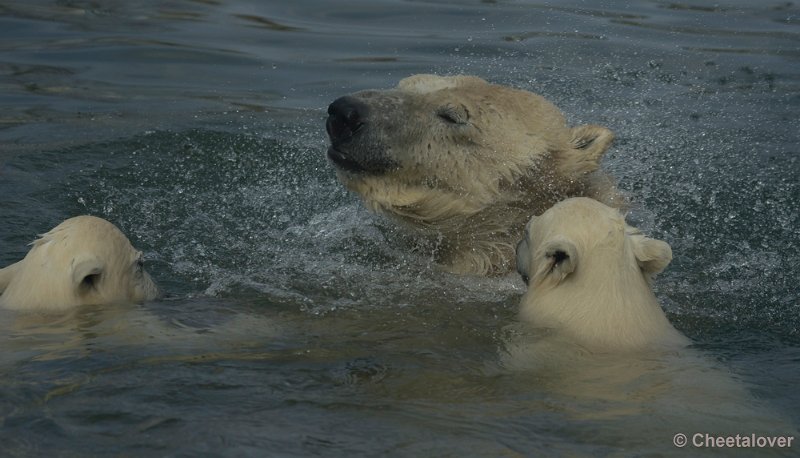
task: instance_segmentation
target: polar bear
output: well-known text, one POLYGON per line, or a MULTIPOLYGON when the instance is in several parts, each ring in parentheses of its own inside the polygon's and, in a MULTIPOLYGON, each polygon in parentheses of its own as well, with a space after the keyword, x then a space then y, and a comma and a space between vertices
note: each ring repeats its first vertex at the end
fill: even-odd
POLYGON ((142 253, 134 249, 124 234, 113 224, 101 218, 90 216, 79 216, 66 220, 33 242, 33 246, 24 259, 0 270, 0 307, 17 310, 44 311, 66 310, 79 305, 123 303, 136 303, 154 299, 159 295, 159 289, 144 269, 142 253))
POLYGON ((672 258, 671 247, 665 242, 645 237, 639 230, 627 225, 619 211, 589 198, 579 197, 565 200, 530 220, 516 249, 518 271, 529 286, 521 302, 520 318, 538 328, 547 328, 591 350, 619 352, 686 346, 690 341, 670 324, 651 289, 651 279, 668 265, 672 258))
POLYGON ((568 196, 588 196, 615 207, 622 207, 626 204, 611 178, 599 169, 599 163, 614 137, 608 128, 592 125, 570 128, 560 111, 544 98, 534 93, 493 84, 472 76, 415 75, 401 80, 396 88, 388 90, 369 90, 342 97, 329 104, 326 128, 331 144, 327 153, 340 181, 349 189, 359 194, 369 209, 392 216, 409 225, 434 244, 435 260, 451 272, 469 274, 502 274, 513 270, 514 247, 527 220, 568 196))
MULTIPOLYGON (((652 277, 662 271, 672 260, 671 248, 667 243, 647 237, 626 223, 619 211, 589 198, 577 197, 564 200, 529 221, 517 246, 517 269, 529 287, 520 302, 520 321, 506 327, 501 361, 505 368, 523 372, 528 380, 535 377, 537 387, 548 392, 548 406, 562 406, 565 411, 584 420, 603 420, 605 425, 618 424, 605 431, 626 431, 625 440, 633 444, 644 438, 671 437, 678 431, 703 431, 718 435, 734 435, 744 431, 772 432, 785 431, 792 435, 796 429, 791 422, 754 397, 730 370, 692 348, 690 340, 669 322, 651 288, 652 277)), ((619 436, 612 433, 610 440, 618 444, 619 436)))

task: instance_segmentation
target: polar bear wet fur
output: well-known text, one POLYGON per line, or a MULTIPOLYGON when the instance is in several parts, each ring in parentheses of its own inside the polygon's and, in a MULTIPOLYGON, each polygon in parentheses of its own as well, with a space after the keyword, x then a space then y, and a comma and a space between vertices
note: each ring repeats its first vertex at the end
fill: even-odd
POLYGON ((611 130, 595 125, 568 127, 560 111, 543 97, 527 91, 491 84, 477 77, 417 75, 400 81, 396 88, 388 90, 367 90, 339 98, 329 106, 326 128, 332 142, 327 155, 335 167, 339 180, 349 189, 359 194, 368 208, 394 217, 416 229, 423 239, 437 241, 436 260, 452 272, 475 274, 501 274, 513 269, 514 245, 519 239, 526 221, 568 196, 588 196, 618 208, 625 203, 610 177, 599 169, 599 162, 614 138, 611 130))
MULTIPOLYGON (((734 435, 744 431, 793 431, 797 431, 791 421, 753 397, 729 370, 692 347, 689 339, 671 325, 650 286, 655 275, 665 269, 673 257, 668 243, 644 236, 639 230, 626 224, 619 211, 591 199, 578 197, 564 200, 530 221, 517 248, 517 268, 529 286, 520 303, 520 322, 510 326, 501 359, 506 368, 535 373, 535 384, 548 390, 547 397, 557 409, 566 406, 567 413, 583 420, 615 422, 636 442, 656 431, 668 438, 676 431, 706 431, 715 436, 734 435)), ((620 442, 619 434, 613 433, 608 440, 620 442)))
POLYGON ((541 215, 532 218, 525 228, 524 237, 517 246, 517 269, 530 286, 521 301, 520 318, 538 328, 548 328, 585 348, 601 351, 636 351, 654 347, 661 348, 686 345, 690 342, 669 323, 651 288, 652 277, 663 270, 672 259, 671 247, 665 242, 644 236, 639 230, 627 225, 619 211, 589 198, 571 198, 556 204, 541 215))
POLYGON ((103 219, 90 216, 80 216, 66 220, 33 242, 31 249, 24 259, 0 270, 0 307, 18 310, 49 311, 63 310, 80 305, 92 305, 126 303, 137 303, 156 298, 159 293, 158 288, 144 269, 142 253, 134 249, 124 234, 113 224, 103 219))

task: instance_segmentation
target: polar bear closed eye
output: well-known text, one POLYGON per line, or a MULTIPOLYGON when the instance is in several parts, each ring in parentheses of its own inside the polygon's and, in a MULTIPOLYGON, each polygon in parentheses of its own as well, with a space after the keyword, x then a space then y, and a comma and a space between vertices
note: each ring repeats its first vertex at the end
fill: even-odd
POLYGON ((81 305, 93 305, 123 303, 138 303, 156 298, 159 294, 158 288, 144 268, 142 253, 134 249, 124 234, 113 224, 103 219, 90 216, 80 216, 66 220, 33 242, 33 246, 24 259, 0 270, 0 307, 17 310, 50 311, 62 310, 81 305))
POLYGON ((557 204, 539 216, 532 218, 526 227, 524 237, 517 246, 517 268, 528 284, 528 290, 521 300, 520 318, 538 328, 547 328, 572 340, 585 348, 615 351, 634 351, 649 347, 684 346, 690 342, 669 323, 651 288, 651 278, 668 266, 672 256, 668 243, 644 236, 640 231, 626 224, 619 211, 589 198, 571 198, 557 204))
POLYGON ((328 108, 327 130, 331 143, 327 153, 340 181, 349 189, 359 194, 369 209, 389 215, 410 226, 421 239, 433 241, 436 261, 452 272, 471 274, 500 274, 513 270, 514 246, 530 216, 541 213, 558 201, 570 196, 588 196, 617 207, 625 205, 611 178, 600 169, 600 161, 615 136, 608 128, 594 125, 569 127, 560 111, 543 97, 527 91, 491 84, 479 78, 468 76, 441 77, 432 75, 416 75, 402 80, 394 89, 361 91, 335 100, 328 108))

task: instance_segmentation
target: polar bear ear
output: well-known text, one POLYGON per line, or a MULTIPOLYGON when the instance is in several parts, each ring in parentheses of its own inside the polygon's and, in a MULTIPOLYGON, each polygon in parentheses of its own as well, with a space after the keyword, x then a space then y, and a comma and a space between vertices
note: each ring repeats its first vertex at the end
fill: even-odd
POLYGON ((672 257, 671 247, 666 242, 647 237, 635 230, 628 233, 633 246, 633 252, 640 267, 645 274, 652 276, 664 270, 671 261, 672 257))
POLYGON ((571 145, 578 154, 573 160, 576 167, 576 172, 588 173, 596 170, 599 166, 600 160, 610 146, 614 139, 614 135, 612 131, 604 127, 596 125, 584 125, 571 129, 571 145))
POLYGON ((534 286, 541 286, 547 284, 554 286, 559 283, 575 270, 578 260, 577 250, 574 244, 569 240, 563 237, 559 237, 548 242, 539 250, 535 256, 536 271, 533 278, 534 286))
POLYGON ((88 258, 73 263, 72 272, 72 280, 74 289, 82 294, 92 289, 96 288, 101 278, 104 268, 104 264, 99 260, 95 258, 88 258))

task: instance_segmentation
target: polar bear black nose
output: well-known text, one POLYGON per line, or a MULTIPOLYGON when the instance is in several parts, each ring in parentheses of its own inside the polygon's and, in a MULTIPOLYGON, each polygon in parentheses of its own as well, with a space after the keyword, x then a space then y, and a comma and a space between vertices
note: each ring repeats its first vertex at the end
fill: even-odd
POLYGON ((337 99, 328 106, 328 118, 326 124, 326 130, 332 142, 336 143, 348 139, 364 125, 368 110, 368 106, 356 98, 351 96, 345 96, 337 99))

